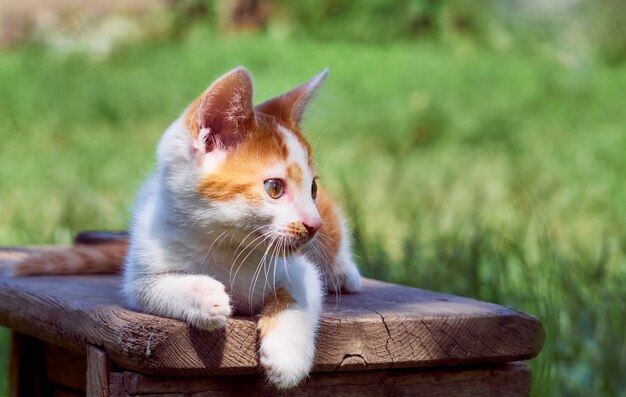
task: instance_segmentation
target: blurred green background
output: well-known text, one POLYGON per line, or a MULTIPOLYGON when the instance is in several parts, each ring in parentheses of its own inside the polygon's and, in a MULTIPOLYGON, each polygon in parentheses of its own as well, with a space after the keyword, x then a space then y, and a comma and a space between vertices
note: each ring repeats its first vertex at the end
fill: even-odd
MULTIPOLYGON (((154 165, 154 148, 166 126, 215 78, 237 65, 245 65, 255 76, 257 102, 291 88, 328 66, 332 74, 305 122, 326 186, 342 202, 356 233, 355 252, 366 276, 496 302, 540 317, 548 335, 542 353, 532 361, 534 396, 626 396, 626 84, 626 2, 616 0, 538 1, 321 0, 141 1, 130 5, 80 5, 59 1, 29 9, 22 2, 7 0, 0 12, 0 245, 69 243, 77 231, 88 229, 125 229, 136 189, 154 165)), ((0 332, 0 394, 6 389, 8 332, 0 332)))

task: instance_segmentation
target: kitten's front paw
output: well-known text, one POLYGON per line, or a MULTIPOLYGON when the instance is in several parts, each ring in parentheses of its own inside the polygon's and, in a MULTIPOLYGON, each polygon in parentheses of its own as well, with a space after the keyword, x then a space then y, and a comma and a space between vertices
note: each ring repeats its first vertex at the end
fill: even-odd
POLYGON ((191 282, 189 286, 189 293, 192 294, 192 307, 188 308, 187 313, 187 321, 195 327, 208 330, 214 330, 225 326, 228 318, 232 313, 229 296, 226 292, 223 284, 217 281, 207 277, 202 277, 191 282))
POLYGON ((328 292, 337 292, 340 290, 350 293, 358 292, 361 288, 361 276, 355 264, 351 261, 341 265, 334 274, 326 274, 326 287, 328 292))
POLYGON ((350 262, 350 265, 346 266, 345 271, 344 281, 342 286, 345 291, 351 293, 358 292, 361 288, 361 276, 355 264, 350 262))
POLYGON ((313 337, 308 338, 301 334, 281 335, 275 334, 268 336, 262 340, 260 348, 260 361, 265 370, 268 379, 277 389, 285 389, 292 388, 298 385, 303 379, 307 377, 313 365, 315 348, 313 337))

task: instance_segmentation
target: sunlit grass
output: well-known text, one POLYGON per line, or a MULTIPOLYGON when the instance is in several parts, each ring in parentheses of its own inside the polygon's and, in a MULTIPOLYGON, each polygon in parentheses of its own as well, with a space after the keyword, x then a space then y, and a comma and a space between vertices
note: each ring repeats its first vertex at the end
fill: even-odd
POLYGON ((490 300, 539 316, 548 330, 543 354, 532 362, 535 395, 624 395, 626 366, 626 299, 622 286, 626 284, 626 133, 625 68, 594 66, 571 68, 534 54, 480 52, 460 53, 427 44, 397 44, 384 47, 358 46, 336 43, 276 41, 261 37, 222 40, 198 30, 182 41, 145 44, 119 50, 106 60, 96 62, 80 56, 62 57, 39 48, 23 48, 0 56, 0 244, 67 243, 79 229, 124 229, 136 189, 154 164, 154 149, 162 132, 184 107, 218 75, 239 64, 247 66, 255 76, 258 101, 298 84, 329 65, 331 76, 306 122, 325 184, 343 203, 357 233, 355 247, 365 274, 401 283, 490 300))

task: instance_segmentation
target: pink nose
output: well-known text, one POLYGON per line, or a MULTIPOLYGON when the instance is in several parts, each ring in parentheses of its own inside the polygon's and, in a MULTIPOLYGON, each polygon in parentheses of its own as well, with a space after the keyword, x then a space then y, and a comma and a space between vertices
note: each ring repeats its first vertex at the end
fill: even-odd
POLYGON ((311 238, 315 235, 322 225, 322 223, 320 222, 316 222, 311 224, 303 223, 303 225, 307 231, 309 236, 309 238, 311 238))

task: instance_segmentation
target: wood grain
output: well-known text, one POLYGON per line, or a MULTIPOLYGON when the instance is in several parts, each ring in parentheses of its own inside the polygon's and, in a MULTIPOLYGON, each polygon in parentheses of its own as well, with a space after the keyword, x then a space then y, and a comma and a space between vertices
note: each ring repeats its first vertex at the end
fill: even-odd
POLYGON ((87 349, 86 393, 88 397, 105 397, 109 396, 109 388, 110 366, 109 358, 105 352, 95 346, 89 345, 87 349))
POLYGON ((45 344, 44 352, 45 370, 46 380, 53 384, 61 386, 67 389, 78 390, 85 390, 86 384, 86 379, 87 361, 84 355, 69 351, 56 345, 49 344, 45 344))
POLYGON ((493 397, 497 396, 520 397, 528 395, 530 386, 530 370, 520 362, 502 365, 442 369, 402 370, 386 370, 359 372, 346 372, 326 374, 312 374, 305 383, 294 389, 279 393, 268 385, 264 378, 258 375, 222 376, 187 378, 158 378, 127 372, 112 374, 112 395, 121 396, 215 396, 225 397, 230 396, 310 396, 314 397, 391 396, 447 397, 452 395, 456 397, 493 397))
MULTIPOLYGON (((119 367, 153 375, 190 376, 221 374, 249 374, 258 372, 256 319, 248 317, 233 317, 223 330, 211 332, 195 329, 180 321, 140 313, 125 309, 119 291, 121 279, 117 276, 44 276, 40 277, 0 278, 0 324, 83 354, 88 344, 102 347, 119 367)), ((543 327, 537 319, 511 309, 489 303, 365 279, 362 292, 352 295, 343 294, 338 303, 333 295, 328 297, 322 317, 314 371, 336 371, 496 363, 529 359, 540 352, 544 337, 543 327)))

